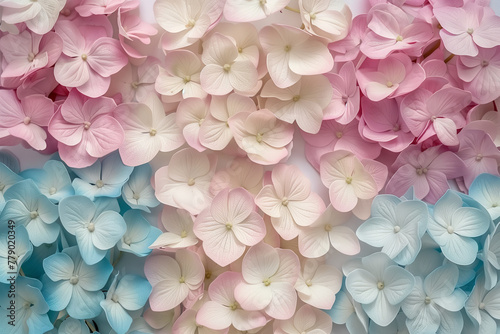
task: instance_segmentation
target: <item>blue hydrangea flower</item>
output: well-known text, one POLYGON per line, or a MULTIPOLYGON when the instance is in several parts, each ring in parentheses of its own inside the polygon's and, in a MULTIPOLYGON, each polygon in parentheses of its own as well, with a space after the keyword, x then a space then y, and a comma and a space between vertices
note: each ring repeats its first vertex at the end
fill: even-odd
POLYGON ((411 293, 415 280, 412 274, 399 266, 384 253, 378 252, 362 258, 361 263, 361 267, 352 271, 347 275, 345 283, 347 289, 355 301, 359 302, 371 320, 382 326, 387 326, 394 320, 400 309, 401 304, 407 296, 411 293))
POLYGON ((90 330, 88 326, 86 325, 84 320, 80 320, 69 317, 68 316, 60 325, 57 333, 60 334, 89 334, 90 330))
POLYGON ((161 203, 156 198, 150 181, 152 176, 152 170, 150 164, 146 164, 134 168, 134 169, 128 181, 124 185, 122 189, 122 198, 131 208, 145 211, 149 213, 151 208, 157 206, 161 203))
POLYGON ((42 169, 32 169, 26 170, 21 173, 23 177, 32 179, 35 183, 41 192, 45 196, 55 203, 57 203, 62 199, 69 196, 74 195, 74 190, 71 184, 71 180, 68 172, 65 166, 62 162, 54 160, 48 160, 42 169))
POLYGON ((491 221, 490 217, 482 210, 472 207, 463 207, 463 202, 461 197, 452 191, 448 190, 442 198, 438 200, 434 207, 433 216, 429 221, 428 226, 428 233, 440 247, 445 257, 451 261, 459 265, 469 265, 475 261, 478 251, 478 244, 473 238, 483 235, 489 229, 491 221))
POLYGON ((333 307, 327 312, 330 316, 333 322, 337 324, 345 324, 350 334, 366 334, 368 331, 368 327, 369 319, 365 312, 362 308, 361 305, 352 299, 349 294, 342 289, 336 294, 336 298, 333 307))
POLYGON ((0 203, 1 203, 5 202, 4 195, 5 192, 12 186, 23 179, 22 177, 15 173, 8 167, 4 164, 0 162, 0 203))
POLYGON ((9 235, 14 237, 14 234, 4 234, 0 235, 0 283, 8 283, 7 280, 13 276, 16 278, 23 263, 32 255, 33 247, 29 239, 29 237, 25 227, 21 225, 15 229, 15 237, 9 239, 9 235), (7 274, 15 271, 16 275, 7 274))
POLYGON ((500 216, 500 177, 495 175, 487 174, 480 174, 472 183, 469 189, 469 195, 481 204, 488 211, 490 215, 492 220, 497 220, 500 216))
POLYGON ((397 263, 401 265, 406 265, 410 263, 414 260, 421 248, 421 239, 425 232, 427 227, 428 217, 428 211, 427 207, 422 201, 412 200, 403 201, 397 197, 392 195, 377 195, 372 203, 371 218, 365 221, 357 230, 356 234, 360 240, 374 247, 382 247, 382 252, 386 254, 397 263))
POLYGON ((122 187, 129 178, 134 168, 123 164, 117 152, 115 152, 102 159, 97 160, 94 164, 88 167, 79 169, 75 168, 73 170, 78 177, 74 179, 72 184, 76 195, 81 195, 86 196, 92 200, 96 197, 120 197, 122 187))
POLYGON ((476 280, 476 283, 470 295, 465 304, 465 308, 466 312, 477 328, 479 333, 497 333, 497 324, 494 319, 500 320, 500 285, 497 284, 494 288, 488 291, 484 286, 485 280, 483 275, 479 275, 476 280))
POLYGON ((434 333, 438 331, 442 333, 456 334, 461 332, 463 325, 463 321, 462 314, 459 312, 464 306, 467 296, 461 289, 457 289, 456 286, 458 281, 459 273, 457 266, 451 263, 449 263, 435 269, 423 279, 420 277, 415 277, 415 283, 414 288, 402 304, 402 310, 408 318, 406 324, 411 333, 434 333))
POLYGON ((129 210, 123 215, 127 228, 126 232, 118 243, 117 246, 120 251, 129 252, 141 257, 148 255, 153 250, 148 247, 163 233, 158 228, 154 227, 142 216, 140 211, 136 210, 129 210))
POLYGON ((70 316, 76 319, 87 319, 95 317, 101 312, 100 301, 104 299, 104 295, 101 290, 105 285, 113 269, 108 260, 104 259, 93 265, 89 265, 84 262, 77 247, 70 247, 43 260, 43 266, 46 274, 42 277, 43 287, 42 292, 51 310, 58 311, 65 309, 70 316))
POLYGON ((84 196, 72 196, 63 199, 59 204, 59 213, 61 222, 67 232, 75 236, 82 257, 85 262, 90 265, 98 262, 103 259, 109 249, 113 247, 122 237, 126 231, 127 227, 123 218, 119 213, 109 210, 98 213, 95 204, 88 198, 84 196))
POLYGON ((106 295, 106 299, 100 302, 100 304, 104 311, 108 321, 113 330, 119 334, 125 334, 129 329, 133 320, 127 311, 134 311, 143 307, 150 295, 152 288, 150 284, 145 278, 135 275, 125 275, 118 282, 118 273, 114 279, 106 295))
POLYGON ((0 216, 0 221, 5 222, 9 220, 13 220, 17 226, 22 225, 26 227, 29 237, 34 246, 38 246, 44 243, 53 243, 57 238, 60 231, 60 225, 55 223, 58 217, 58 213, 57 208, 46 196, 42 195, 35 184, 32 180, 24 180, 17 183, 11 187, 4 193, 4 197, 7 202, 0 216))
POLYGON ((41 292, 42 287, 42 283, 38 280, 22 276, 19 276, 15 283, 15 298, 9 298, 10 284, 0 284, 0 317, 2 322, 1 327, 1 334, 8 334, 43 333, 52 329, 53 326, 49 319, 48 314, 49 308, 41 292), (15 326, 8 325, 7 322, 15 319, 15 326), (9 307, 15 308, 15 317, 9 317, 13 312, 9 307), (11 300, 16 304, 12 307, 11 300))

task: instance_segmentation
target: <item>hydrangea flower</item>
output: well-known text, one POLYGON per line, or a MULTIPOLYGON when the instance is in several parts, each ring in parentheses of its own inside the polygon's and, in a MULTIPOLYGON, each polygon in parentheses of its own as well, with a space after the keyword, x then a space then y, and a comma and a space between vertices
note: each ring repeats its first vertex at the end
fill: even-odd
POLYGON ((121 191, 123 200, 133 209, 136 209, 144 211, 148 213, 151 212, 150 208, 157 207, 160 203, 154 195, 154 190, 151 184, 152 170, 151 166, 149 164, 146 164, 135 167, 127 182, 123 186, 121 191))
POLYGON ((158 238, 161 233, 159 229, 151 225, 142 215, 140 211, 136 210, 129 210, 123 214, 123 218, 126 224, 126 230, 121 239, 117 244, 117 247, 120 251, 132 253, 140 257, 144 257, 151 253, 150 245, 158 238))
POLYGON ((412 263, 420 251, 422 244, 421 239, 426 231, 429 218, 427 206, 423 202, 414 200, 403 201, 392 195, 378 195, 372 203, 371 218, 367 220, 357 229, 356 234, 360 240, 375 247, 382 247, 382 252, 386 254, 397 263, 401 265, 406 265, 412 263))
POLYGON ((39 0, 39 1, 23 0, 15 1, 17 2, 7 1, 2 1, 2 20, 10 24, 25 23, 29 29, 38 34, 46 34, 53 28, 58 18, 60 12, 66 3, 66 0, 39 0))
POLYGON ((340 69, 338 73, 329 73, 325 75, 328 78, 333 89, 333 95, 329 105, 324 111, 324 120, 334 119, 341 124, 348 124, 353 121, 359 110, 360 106, 360 91, 356 81, 354 64, 351 62, 346 62, 340 69))
POLYGON ((497 220, 500 216, 500 177, 494 175, 488 174, 481 174, 474 180, 470 186, 469 191, 469 195, 481 204, 488 211, 490 215, 492 220, 497 220))
POLYGON ((415 279, 412 274, 397 265, 385 253, 374 253, 361 259, 361 267, 352 271, 347 275, 345 283, 347 289, 350 293, 355 301, 359 302, 371 320, 381 326, 387 326, 394 320, 401 306, 405 299, 411 292, 415 283, 415 279))
POLYGON ((0 291, 1 295, 0 299, 2 306, 0 309, 0 315, 4 322, 2 329, 3 333, 7 334, 30 333, 36 333, 40 332, 44 333, 51 330, 53 326, 48 316, 49 306, 41 292, 42 288, 42 283, 36 279, 20 276, 15 280, 15 297, 10 299, 9 294, 10 284, 0 284, 0 291), (14 301, 15 312, 13 318, 11 311, 7 308, 12 305, 14 301), (15 326, 11 326, 7 322, 12 320, 15 326))
POLYGON ((78 247, 74 246, 65 248, 61 252, 50 256, 43 260, 43 266, 46 274, 42 277, 43 288, 42 292, 51 310, 58 311, 65 309, 70 316, 76 319, 86 319, 95 317, 101 313, 100 301, 105 298, 101 290, 106 283, 113 269, 111 265, 107 259, 103 259, 95 264, 91 265, 86 264, 81 257, 78 247))
POLYGON ((33 246, 29 239, 28 233, 26 229, 22 224, 15 229, 15 239, 8 238, 13 234, 9 233, 0 233, 0 258, 2 262, 0 264, 0 282, 7 284, 9 283, 8 279, 12 277, 12 273, 17 278, 20 270, 24 262, 29 259, 33 251, 33 246), (14 241, 14 247, 12 250, 12 241, 14 241))
POLYGON ((471 293, 466 302, 464 307, 466 312, 480 332, 489 332, 493 333, 497 331, 497 324, 495 320, 500 318, 500 308, 497 301, 500 297, 500 286, 496 285, 493 289, 487 290, 484 285, 485 279, 483 275, 476 277, 476 281, 471 293))
POLYGON ((194 233, 193 228, 194 225, 193 218, 186 210, 178 209, 168 206, 164 206, 160 219, 163 226, 166 231, 157 237, 157 238, 149 247, 153 249, 172 249, 185 248, 196 245, 198 243, 198 239, 194 233))
POLYGON ((144 306, 151 292, 151 286, 145 278, 135 275, 125 275, 118 281, 118 273, 113 280, 110 287, 107 292, 106 298, 100 302, 100 305, 104 311, 107 319, 113 330, 119 333, 126 333, 130 328, 133 319, 127 311, 135 311, 144 306))
POLYGON ((42 169, 30 169, 22 172, 22 176, 33 180, 42 194, 55 203, 57 203, 64 198, 70 196, 74 195, 74 191, 68 171, 62 162, 54 160, 49 160, 44 165, 42 169))
POLYGON ((209 111, 209 104, 207 100, 196 98, 187 98, 180 102, 175 113, 177 126, 181 131, 188 145, 200 152, 204 151, 206 148, 201 144, 199 135, 201 127, 208 115, 209 111))
POLYGON ((5 192, 4 197, 7 202, 0 215, 0 221, 6 222, 13 219, 17 226, 24 225, 28 233, 30 241, 37 247, 44 243, 53 243, 57 238, 60 231, 60 226, 56 221, 59 217, 56 206, 46 197, 40 192, 32 180, 24 180, 17 183, 11 187, 5 192))
POLYGON ((465 265, 472 264, 476 258, 478 250, 478 244, 473 238, 483 235, 489 229, 491 220, 485 212, 479 209, 472 207, 463 207, 463 200, 459 195, 449 190, 445 194, 434 206, 433 214, 428 223, 428 233, 440 247, 445 257, 451 261, 459 265, 465 265))
POLYGON ((253 202, 253 197, 245 190, 241 188, 237 188, 232 190, 228 189, 219 192, 214 198, 210 207, 201 212, 196 218, 193 229, 196 236, 203 241, 202 245, 206 255, 219 265, 223 267, 233 262, 242 256, 247 246, 253 246, 260 242, 266 234, 266 228, 263 219, 255 210, 255 206, 253 202))
POLYGON ((106 93, 111 96, 116 96, 116 94, 120 94, 123 102, 138 102, 142 103, 146 102, 149 95, 156 92, 154 86, 159 70, 159 60, 153 57, 148 57, 141 65, 135 66, 128 64, 119 72, 112 76, 109 91, 106 93))
POLYGON ((75 236, 81 256, 86 264, 91 265, 95 264, 102 260, 107 253, 107 250, 115 246, 125 233, 127 229, 124 219, 119 213, 109 210, 98 212, 96 206, 91 200, 84 196, 72 196, 64 199, 59 203, 59 213, 62 224, 68 233, 75 236))

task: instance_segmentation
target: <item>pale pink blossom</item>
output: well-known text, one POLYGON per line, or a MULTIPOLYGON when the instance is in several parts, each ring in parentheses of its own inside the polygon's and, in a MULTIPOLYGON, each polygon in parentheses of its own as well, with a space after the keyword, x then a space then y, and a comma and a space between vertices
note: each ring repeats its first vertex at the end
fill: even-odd
POLYGON ((224 16, 228 21, 239 22, 246 22, 257 21, 265 18, 272 14, 281 10, 291 1, 289 0, 268 0, 264 1, 258 0, 226 0, 224 8, 224 16))
POLYGON ((262 165, 251 162, 248 158, 235 158, 228 163, 226 168, 215 173, 211 181, 210 187, 210 191, 213 196, 217 195, 221 191, 227 188, 236 188, 240 187, 243 188, 253 195, 257 195, 262 188, 264 170, 262 165))
POLYGON ((176 50, 168 53, 165 57, 165 68, 160 67, 158 77, 157 75, 155 86, 156 91, 162 95, 173 96, 181 92, 183 98, 197 97, 202 99, 206 97, 207 93, 201 88, 200 79, 200 73, 203 66, 198 56, 188 50, 176 50))
POLYGON ((118 120, 114 118, 113 112, 116 107, 116 103, 113 99, 106 97, 102 97, 91 99, 85 96, 75 89, 70 92, 68 97, 51 119, 48 126, 49 133, 57 140, 59 141, 58 146, 60 157, 70 167, 82 168, 92 165, 97 159, 106 155, 118 149, 124 140, 124 131, 118 120))
POLYGON ((322 263, 318 260, 314 259, 308 259, 303 262, 301 272, 295 285, 299 298, 304 302, 316 308, 325 309, 331 309, 335 300, 335 294, 341 289, 343 276, 341 272, 335 267, 331 265, 322 263))
POLYGON ((290 26, 273 24, 265 27, 260 31, 260 41, 267 56, 267 66, 269 74, 276 85, 281 88, 286 88, 296 83, 304 75, 314 75, 326 73, 332 69, 333 65, 333 59, 327 47, 324 43, 301 30, 290 26))
POLYGON ((354 61, 359 58, 360 52, 360 47, 363 40, 368 30, 367 27, 367 14, 361 14, 354 17, 352 21, 351 28, 347 37, 341 40, 328 44, 329 49, 333 51, 334 55, 334 60, 339 62, 343 62, 354 61))
POLYGON ((460 143, 458 152, 456 153, 459 158, 461 158, 465 165, 464 176, 465 187, 469 188, 473 180, 482 173, 487 173, 495 175, 499 175, 500 157, 500 152, 495 145, 489 135, 482 131, 478 130, 463 129, 458 136, 460 143))
POLYGON ((256 106, 252 99, 232 92, 230 95, 224 96, 212 96, 210 103, 209 112, 200 126, 199 131, 199 142, 205 147, 214 150, 222 150, 230 143, 233 138, 233 135, 228 122, 231 117, 239 112, 252 112, 256 110, 256 106))
POLYGON ((229 125, 236 142, 240 148, 246 152, 250 160, 257 163, 265 165, 269 165, 278 163, 289 155, 289 151, 287 145, 291 144, 294 130, 292 125, 277 119, 275 115, 270 111, 266 109, 262 109, 252 112, 239 112, 228 120, 229 125))
POLYGON ((273 327, 274 329, 273 333, 278 334, 331 334, 333 325, 331 319, 325 312, 309 305, 304 305, 299 308, 291 319, 285 320, 276 320, 273 327))
POLYGON ((396 196, 402 196, 413 185, 415 197, 426 201, 433 204, 449 189, 448 179, 452 179, 463 176, 465 167, 463 161, 452 152, 444 150, 443 146, 434 146, 422 152, 419 145, 411 145, 399 155, 392 167, 396 171, 387 184, 385 191, 396 196))
POLYGON ((270 216, 273 226, 283 239, 288 240, 295 238, 299 233, 299 226, 309 226, 318 218, 325 208, 324 202, 319 195, 311 191, 311 185, 308 179, 297 167, 280 164, 274 167, 271 175, 272 183, 264 186, 255 199, 255 202, 263 212, 270 216))
POLYGON ((206 33, 221 17, 224 2, 219 0, 193 0, 189 1, 169 0, 157 0, 154 5, 154 11, 156 22, 166 31, 162 38, 162 47, 167 50, 173 50, 185 47, 195 43, 206 34, 206 33))
POLYGON ((160 219, 165 232, 158 237, 149 247, 152 249, 164 249, 168 251, 174 251, 177 249, 190 247, 195 245, 198 243, 198 239, 193 231, 194 218, 186 210, 178 209, 168 206, 164 206, 160 219))
POLYGON ((79 5, 75 8, 78 13, 83 17, 88 17, 94 15, 109 15, 116 11, 126 0, 81 0, 79 5))
POLYGON ((17 78, 24 79, 31 74, 41 69, 53 66, 59 57, 62 51, 62 40, 58 35, 53 32, 49 32, 43 35, 38 35, 26 30, 17 35, 11 34, 4 35, 0 40, 0 50, 6 63, 2 70, 1 78, 17 78))
POLYGON ((66 0, 39 0, 35 1, 29 0, 16 0, 14 1, 3 1, 0 3, 0 7, 3 7, 1 18, 4 21, 9 24, 25 23, 27 27, 35 33, 42 35, 48 33, 54 26, 58 18, 60 12, 66 4, 66 0))
POLYGON ((327 254, 331 246, 343 254, 352 255, 359 253, 360 249, 359 241, 354 232, 347 226, 349 222, 352 222, 354 217, 351 212, 342 212, 338 211, 330 204, 317 220, 309 226, 300 229, 298 240, 299 253, 308 258, 317 258, 327 254))
POLYGON ((214 174, 217 162, 217 157, 198 152, 191 148, 186 148, 175 153, 171 158, 168 166, 161 167, 156 171, 154 184, 155 194, 158 200, 164 204, 187 210, 189 212, 194 215, 198 214, 210 204, 210 197, 209 188, 211 179, 214 174))
POLYGON ((267 322, 266 316, 261 311, 248 311, 241 308, 234 296, 234 291, 237 285, 244 281, 241 273, 233 272, 224 272, 215 279, 208 289, 210 300, 204 303, 199 310, 196 316, 196 321, 201 325, 216 330, 222 330, 234 326, 237 330, 244 331, 255 329, 264 326, 267 322))
POLYGON ((302 22, 305 26, 305 30, 314 35, 325 38, 329 42, 333 42, 345 38, 349 31, 352 19, 352 14, 349 8, 344 2, 343 0, 299 0, 299 6, 302 22))
POLYGON ((395 51, 402 51, 411 56, 420 56, 427 43, 433 36, 433 32, 431 26, 424 21, 417 19, 413 20, 400 8, 389 3, 382 3, 372 7, 368 13, 367 20, 369 30, 366 35, 360 47, 362 52, 369 57, 373 59, 384 59, 390 54, 395 51))
POLYGON ((462 7, 454 7, 442 6, 438 8, 434 8, 434 14, 442 28, 439 32, 444 45, 448 51, 454 54, 474 57, 478 55, 478 47, 487 48, 492 48, 500 45, 500 17, 496 16, 493 10, 489 7, 484 7, 469 1, 462 7))
POLYGON ((375 61, 365 62, 369 65, 363 65, 356 73, 358 83, 363 94, 373 101, 379 101, 386 98, 394 98, 408 93, 416 89, 425 80, 425 72, 421 65, 412 62, 408 55, 402 54, 391 54, 388 57, 377 62, 375 61))
POLYGON ((0 141, 9 135, 24 140, 32 147, 37 150, 44 150, 47 146, 46 142, 47 134, 45 129, 54 113, 54 103, 48 98, 39 94, 30 95, 20 100, 18 100, 14 91, 1 89, 0 92, 0 119, 2 120, 0 126, 0 141))
POLYGON ((480 104, 488 103, 496 99, 500 96, 500 83, 498 79, 500 72, 500 46, 494 48, 488 49, 479 48, 478 54, 474 57, 468 56, 460 56, 457 62, 458 77, 464 81, 464 89, 471 92, 473 102, 480 104))
POLYGON ((338 150, 344 150, 352 152, 360 159, 374 159, 378 157, 381 151, 381 147, 378 143, 369 141, 362 138, 358 130, 359 121, 355 119, 345 125, 339 123, 333 120, 324 121, 321 126, 320 131, 316 134, 301 133, 306 143, 306 147, 305 151, 306 157, 315 169, 319 170, 321 156, 327 153, 338 150))
POLYGON ((277 118, 288 123, 297 122, 297 125, 304 131, 310 133, 318 133, 324 116, 324 110, 328 105, 332 98, 332 88, 327 78, 322 75, 316 75, 314 76, 304 76, 296 83, 289 87, 282 89, 276 86, 272 80, 268 80, 262 89, 260 96, 266 98, 264 106, 275 114, 277 118))
POLYGON ((188 145, 200 152, 204 151, 206 148, 201 144, 199 136, 201 126, 204 122, 209 112, 209 101, 197 98, 187 98, 179 103, 176 113, 176 125, 180 128, 185 139, 188 145))
POLYGON ((370 160, 366 159, 361 161, 353 154, 347 151, 336 151, 323 155, 320 160, 320 174, 322 182, 329 190, 330 201, 335 209, 341 212, 348 212, 352 210, 355 215, 362 219, 368 219, 370 212, 371 201, 383 187, 387 178, 388 172, 387 167, 383 164, 374 160, 370 160))
POLYGON ((239 283, 236 287, 234 293, 237 302, 244 309, 250 311, 264 310, 267 315, 276 319, 288 319, 292 317, 295 311, 297 300, 297 295, 294 288, 296 282, 299 274, 300 266, 299 260, 296 254, 291 250, 275 248, 264 243, 259 243, 249 249, 244 257, 242 267, 242 273, 244 281, 239 283))
POLYGON ((171 310, 180 304, 187 298, 189 293, 200 288, 203 283, 205 271, 199 257, 195 252, 184 249, 180 249, 175 254, 175 259, 166 255, 157 255, 148 257, 144 266, 144 272, 153 289, 149 298, 149 303, 152 310, 156 312, 171 310))
POLYGON ((440 89, 436 89, 435 85, 425 85, 409 94, 402 100, 400 108, 402 118, 415 137, 418 137, 419 143, 436 134, 441 143, 448 146, 458 145, 457 129, 462 128, 465 124, 465 119, 460 111, 471 103, 471 97, 470 93, 454 87, 445 87, 440 89))
POLYGON ((149 162, 160 152, 169 152, 178 148, 184 144, 181 131, 176 125, 176 119, 175 114, 165 114, 163 106, 159 98, 155 94, 151 94, 145 99, 145 103, 124 103, 118 106, 114 112, 114 116, 119 122, 124 131, 124 138, 119 148, 120 155, 124 164, 131 166, 138 166, 149 162))
POLYGON ((326 74, 327 79, 328 78, 333 89, 333 95, 330 103, 324 111, 324 119, 326 120, 335 119, 338 123, 347 124, 351 122, 356 116, 360 107, 360 91, 356 79, 354 66, 352 62, 346 62, 341 68, 338 74, 332 73, 326 74))
POLYGON ((95 26, 91 26, 92 21, 85 25, 77 25, 76 21, 59 21, 56 27, 56 33, 63 39, 63 53, 56 63, 54 71, 56 80, 62 85, 69 87, 75 87, 82 93, 90 97, 96 98, 105 94, 109 87, 111 80, 110 76, 116 73, 126 65, 128 60, 121 47, 119 41, 107 36, 104 29, 99 29, 95 26))
POLYGON ((203 43, 203 49, 202 60, 205 66, 200 73, 201 86, 207 93, 215 95, 225 95, 229 93, 234 89, 243 92, 252 90, 257 84, 258 73, 256 67, 252 61, 248 59, 242 59, 238 60, 239 54, 238 49, 229 37, 216 33, 203 43))
POLYGON ((375 142, 379 142, 380 146, 393 152, 400 152, 410 145, 416 137, 411 133, 408 127, 401 117, 400 110, 398 105, 395 99, 386 99, 378 102, 374 102, 363 96, 361 100, 362 110, 362 115, 360 121, 360 133, 366 138, 375 142))

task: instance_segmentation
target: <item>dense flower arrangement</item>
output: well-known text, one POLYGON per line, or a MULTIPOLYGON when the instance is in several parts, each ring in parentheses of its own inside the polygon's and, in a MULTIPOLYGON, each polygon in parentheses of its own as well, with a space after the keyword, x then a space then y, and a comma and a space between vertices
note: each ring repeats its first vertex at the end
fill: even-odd
POLYGON ((500 220, 500 120, 497 105, 500 101, 500 19, 485 0, 365 0, 367 13, 354 16, 343 0, 154 0, 154 24, 140 18, 141 0, 0 0, 0 146, 20 145, 54 156, 40 169, 21 170, 18 160, 8 152, 0 155, 0 332, 5 333, 137 333, 210 334, 243 333, 330 334, 334 323, 344 325, 352 333, 496 333, 500 316, 498 274, 500 267, 500 238, 496 228, 500 220), (317 173, 313 179, 289 160, 303 144, 305 157, 317 173), (284 11, 291 13, 282 25, 284 11))

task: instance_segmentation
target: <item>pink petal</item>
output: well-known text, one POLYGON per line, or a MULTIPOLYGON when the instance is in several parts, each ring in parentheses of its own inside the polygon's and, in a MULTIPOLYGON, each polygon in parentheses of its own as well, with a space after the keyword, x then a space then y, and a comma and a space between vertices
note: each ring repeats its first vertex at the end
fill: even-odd
POLYGON ((439 140, 445 145, 450 146, 454 146, 460 144, 457 136, 457 128, 455 123, 451 119, 445 118, 438 118, 432 123, 439 140))
POLYGON ((354 255, 360 253, 360 247, 359 240, 354 232, 349 228, 345 226, 335 226, 329 233, 329 237, 331 244, 335 249, 344 254, 349 255, 354 255))
POLYGON ((244 309, 248 311, 257 311, 265 309, 269 304, 273 298, 273 291, 269 288, 265 286, 261 281, 259 284, 253 284, 241 283, 235 288, 234 293, 236 299, 239 305, 244 309))
POLYGON ((307 41, 295 46, 290 50, 289 67, 295 73, 301 75, 312 75, 325 73, 331 70, 333 66, 333 59, 327 47, 322 43, 311 38, 310 37, 307 41))
POLYGON ((207 93, 215 95, 225 95, 233 90, 228 73, 221 66, 213 64, 209 64, 203 68, 200 74, 200 78, 202 87, 207 93))
POLYGON ((89 51, 87 61, 92 69, 104 77, 108 77, 113 74, 116 73, 128 63, 128 59, 122 51, 119 41, 111 38, 103 37, 96 40, 89 51))
POLYGON ((280 257, 276 249, 264 243, 260 243, 250 248, 243 259, 242 272, 245 281, 251 284, 261 284, 263 279, 270 277, 276 273, 280 266, 280 257))
POLYGON ((101 157, 119 148, 124 139, 124 133, 122 128, 117 120, 110 116, 104 116, 97 118, 92 124, 88 131, 84 131, 83 141, 86 141, 86 151, 92 156, 97 157, 101 157))
POLYGON ((61 56, 55 65, 54 70, 55 79, 62 85, 70 87, 78 87, 84 84, 89 81, 90 77, 90 69, 88 63, 84 61, 81 57, 76 57, 72 58, 65 55, 61 55, 61 56))
POLYGON ((480 26, 474 30, 473 37, 474 42, 479 46, 485 48, 492 48, 496 46, 500 45, 500 17, 494 15, 485 17, 480 23, 480 26))
POLYGON ((264 310, 266 314, 276 319, 287 319, 293 316, 296 307, 297 301, 297 295, 292 285, 288 283, 271 282, 272 288, 272 293, 273 293, 271 302, 267 306, 264 310))
POLYGON ((225 329, 231 326, 232 321, 232 317, 233 311, 228 306, 224 306, 216 302, 212 301, 206 301, 202 306, 198 312, 196 316, 196 322, 203 326, 216 330, 220 330, 225 329))
POLYGON ((53 116, 50 121, 48 129, 50 134, 61 143, 71 146, 73 146, 81 142, 83 134, 84 129, 83 124, 76 124, 67 122, 63 117, 61 111, 57 111, 53 116))

